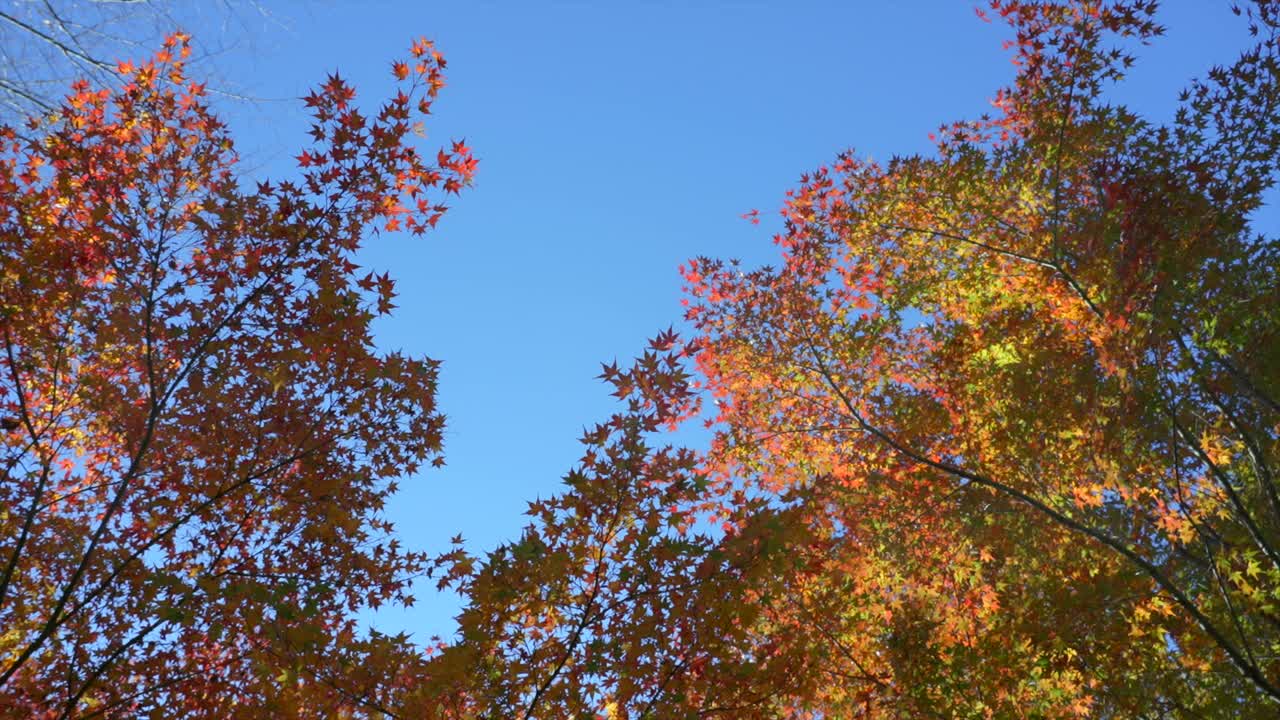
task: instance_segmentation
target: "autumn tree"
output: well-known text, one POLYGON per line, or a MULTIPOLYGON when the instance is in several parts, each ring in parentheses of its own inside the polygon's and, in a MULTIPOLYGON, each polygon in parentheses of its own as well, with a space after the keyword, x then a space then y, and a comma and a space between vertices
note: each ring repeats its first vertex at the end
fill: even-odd
POLYGON ((1280 5, 1259 0, 1243 8, 1254 40, 1235 63, 1190 84, 1171 125, 1146 121, 1107 94, 1133 60, 1127 51, 1160 35, 1154 1, 993 1, 990 15, 1012 26, 1017 79, 997 94, 995 115, 943 127, 934 154, 874 162, 849 152, 806 178, 785 204, 779 267, 754 269, 703 257, 688 265, 690 339, 664 335, 633 367, 604 369, 627 408, 583 437, 587 449, 564 494, 531 505, 533 522, 521 538, 478 561, 459 551, 444 559, 445 577, 468 595, 459 641, 426 666, 420 685, 435 717, 1130 718, 1231 718, 1275 715, 1280 706, 1280 316, 1280 241, 1254 231, 1253 218, 1275 177, 1280 141, 1280 5), (705 396, 715 437, 705 457, 664 446, 653 435, 696 416, 705 396))
POLYGON ((0 128, 0 417, 4 475, 0 488, 0 715, 7 717, 374 717, 418 654, 401 639, 365 633, 352 617, 361 607, 410 602, 407 583, 425 559, 398 546, 381 511, 398 478, 440 458, 442 418, 434 406, 435 362, 374 350, 369 324, 393 308, 394 281, 356 266, 355 252, 381 229, 425 233, 446 210, 440 199, 467 184, 475 164, 464 144, 424 155, 411 143, 418 117, 427 114, 443 82, 444 60, 425 40, 392 68, 401 90, 373 114, 358 109, 352 88, 335 75, 307 97, 313 143, 298 155, 296 179, 251 183, 238 173, 232 138, 206 105, 203 86, 186 77, 187 37, 178 35, 150 63, 120 66, 117 90, 78 83, 54 115, 19 133, 0 128))
POLYGON ((870 717, 976 716, 1231 717, 1275 711, 1280 700, 1280 337, 1280 240, 1256 233, 1252 223, 1280 162, 1280 5, 1259 1, 1244 8, 1254 40, 1235 63, 1190 84, 1168 126, 1145 120, 1105 94, 1133 60, 1123 49, 1159 36, 1155 2, 997 2, 990 8, 1013 27, 1017 79, 997 95, 995 116, 942 128, 936 154, 872 162, 850 153, 807 177, 787 202, 780 267, 742 272, 731 263, 700 258, 687 269, 700 368, 720 408, 712 463, 721 488, 745 483, 811 509, 804 520, 827 541, 806 549, 818 567, 795 576, 795 606, 768 609, 772 630, 788 638, 819 622, 835 648, 873 677, 831 695, 870 717))

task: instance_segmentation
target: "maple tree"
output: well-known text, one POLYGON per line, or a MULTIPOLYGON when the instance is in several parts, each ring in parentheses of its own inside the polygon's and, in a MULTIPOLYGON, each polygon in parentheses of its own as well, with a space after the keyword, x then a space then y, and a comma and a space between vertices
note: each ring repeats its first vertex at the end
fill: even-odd
POLYGON ((823 695, 866 716, 981 715, 1234 717, 1280 700, 1280 504, 1275 473, 1280 440, 1279 243, 1250 225, 1280 161, 1280 5, 1258 1, 1246 9, 1255 41, 1236 62, 1190 85, 1171 125, 1155 124, 1108 100, 1103 91, 1133 60, 1119 45, 1158 36, 1155 2, 997 2, 991 9, 1013 26, 1017 78, 995 101, 995 116, 943 127, 936 155, 869 162, 850 153, 807 177, 786 203, 782 266, 743 273, 731 263, 700 258, 687 269, 699 367, 720 406, 713 469, 724 491, 742 482, 804 508, 821 544, 795 548, 819 567, 796 573, 795 605, 769 608, 773 634, 797 638, 813 622, 872 678, 823 695))
POLYGON ((443 420, 435 407, 436 363, 374 350, 369 324, 393 308, 394 281, 359 268, 352 257, 373 231, 402 229, 422 235, 446 212, 442 198, 468 184, 476 162, 460 141, 431 155, 415 149, 414 139, 443 82, 444 60, 427 40, 391 66, 400 90, 373 114, 359 110, 351 87, 335 75, 306 98, 314 143, 297 157, 298 179, 250 184, 238 174, 233 141, 184 70, 189 38, 175 34, 151 62, 119 65, 119 86, 101 90, 79 82, 54 114, 33 120, 23 133, 0 127, 0 416, 4 477, 0 485, 0 713, 7 717, 374 717, 421 654, 403 639, 362 631, 353 612, 388 602, 409 603, 408 584, 427 559, 400 547, 380 510, 400 477, 426 462, 439 463, 443 420))
POLYGON ((632 368, 604 370, 627 409, 585 434, 586 452, 563 494, 531 504, 533 523, 521 538, 478 561, 459 550, 443 558, 446 577, 468 596, 459 641, 426 664, 419 687, 431 717, 794 717, 798 718, 1051 717, 1233 718, 1275 713, 1280 694, 1280 245, 1251 224, 1280 159, 1280 4, 1262 0, 1242 8, 1255 41, 1234 63, 1190 84, 1170 125, 1146 121, 1105 94, 1133 60, 1127 49, 1160 35, 1155 3, 1143 0, 993 1, 989 15, 1011 24, 1017 76, 990 116, 943 127, 935 154, 872 162, 850 152, 805 178, 784 207, 781 266, 751 270, 703 257, 688 265, 690 339, 664 334, 632 368), (653 443, 656 431, 698 417, 701 397, 713 399, 713 440, 705 456, 653 443))

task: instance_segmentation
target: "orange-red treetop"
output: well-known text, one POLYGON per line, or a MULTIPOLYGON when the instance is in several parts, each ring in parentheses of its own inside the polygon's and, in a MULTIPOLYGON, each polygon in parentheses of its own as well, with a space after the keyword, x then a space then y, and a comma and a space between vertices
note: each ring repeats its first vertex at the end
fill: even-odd
POLYGON ((400 639, 364 635, 352 620, 353 610, 386 602, 409 602, 406 580, 424 566, 422 556, 400 549, 380 511, 396 480, 425 462, 439 463, 443 417, 435 410, 436 363, 374 350, 369 323, 392 308, 394 281, 359 269, 354 253, 378 228, 424 233, 446 211, 442 199, 469 183, 476 163, 462 142, 428 156, 412 137, 443 84, 443 58, 424 40, 394 70, 401 90, 371 115, 357 107, 354 90, 336 75, 307 97, 314 142, 298 156, 298 178, 248 185, 239 173, 232 138, 205 102, 203 86, 186 78, 187 37, 175 34, 151 62, 118 67, 125 80, 116 92, 77 84, 57 115, 0 131, 0 334, 0 409, 5 477, 0 490, 0 714, 17 717, 340 717, 378 707, 413 654, 400 639))

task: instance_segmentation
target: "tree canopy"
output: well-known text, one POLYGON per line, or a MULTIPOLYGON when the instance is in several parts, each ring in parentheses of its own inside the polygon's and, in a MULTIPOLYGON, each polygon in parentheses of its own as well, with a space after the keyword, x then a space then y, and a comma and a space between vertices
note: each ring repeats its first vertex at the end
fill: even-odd
POLYGON ((22 135, 0 128, 0 311, 4 480, 0 494, 0 708, 9 717, 334 717, 378 707, 413 650, 400 639, 362 633, 353 616, 356 609, 391 601, 408 602, 407 584, 426 559, 399 546, 381 512, 396 479, 425 462, 439 462, 443 419, 435 407, 436 363, 375 350, 369 323, 392 308, 394 285, 389 277, 361 271, 352 258, 371 231, 404 228, 421 235, 445 212, 441 199, 469 182, 475 162, 460 142, 429 156, 413 147, 413 123, 427 113, 442 83, 443 58, 424 40, 392 68, 402 89, 371 115, 358 109, 352 88, 335 75, 304 100, 314 116, 313 143, 298 156, 298 178, 245 186, 230 136, 205 103, 203 86, 186 78, 187 37, 175 34, 152 62, 119 65, 120 88, 99 90, 79 82, 56 114, 22 135))
POLYGON ((659 334, 635 363, 602 367, 621 409, 583 434, 583 455, 557 496, 532 501, 521 537, 477 557, 462 544, 435 558, 401 547, 381 512, 399 477, 440 459, 443 419, 435 404, 436 362, 376 350, 369 323, 393 309, 394 281, 358 268, 354 254, 378 230, 429 231, 476 168, 462 142, 424 156, 410 140, 443 83, 444 59, 424 40, 391 69, 403 89, 369 116, 336 75, 307 97, 314 142, 297 156, 297 180, 251 184, 238 174, 232 141, 183 70, 187 38, 175 35, 152 63, 120 66, 117 90, 78 84, 58 113, 23 133, 0 130, 0 330, 0 411, 6 473, 0 495, 0 711, 36 717, 747 718, 1231 718, 1276 714, 1280 697, 1280 242, 1254 226, 1280 161, 1280 3, 1258 0, 1240 8, 1252 35, 1237 61, 1189 84, 1171 123, 1156 123, 1127 108, 1112 90, 1142 45, 1162 34, 1153 0, 993 0, 982 18, 1010 24, 1016 79, 996 94, 993 114, 942 126, 933 153, 874 161, 849 150, 805 177, 785 201, 776 268, 707 257, 687 262, 685 326, 659 334), (463 596, 457 636, 426 647, 361 629, 352 613, 368 605, 411 602, 410 581, 423 574, 463 596), (702 422, 711 433, 705 448, 684 447, 663 433, 702 422))

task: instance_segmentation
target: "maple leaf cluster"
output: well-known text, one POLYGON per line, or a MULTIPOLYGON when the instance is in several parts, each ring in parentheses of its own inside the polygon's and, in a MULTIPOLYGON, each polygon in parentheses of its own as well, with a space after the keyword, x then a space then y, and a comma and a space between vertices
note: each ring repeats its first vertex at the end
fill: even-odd
POLYGON ((766 603, 767 632, 848 680, 799 695, 818 716, 913 717, 928 716, 1239 717, 1280 701, 1276 597, 1280 597, 1279 398, 1280 243, 1251 230, 1251 220, 1280 163, 1280 16, 1274 3, 1255 3, 1249 10, 1256 42, 1234 63, 1191 85, 1174 122, 1164 127, 1141 119, 1103 94, 1133 61, 1122 45, 1160 34, 1151 2, 993 2, 992 10, 1012 25, 1016 82, 997 95, 995 115, 942 127, 936 154, 874 163, 847 153, 805 178, 783 208, 782 266, 744 273, 722 260, 698 259, 686 271, 697 368, 717 402, 710 478, 740 528, 755 520, 739 510, 743 484, 800 508, 816 539, 790 548, 813 563, 790 578, 790 601, 766 603))
POLYGON ((435 409, 436 362, 375 350, 369 323, 391 309, 394 282, 360 269, 352 259, 372 230, 402 228, 422 234, 446 211, 441 199, 468 184, 476 162, 462 142, 429 157, 413 144, 415 118, 425 116, 442 84, 443 61, 427 41, 413 45, 408 72, 396 66, 400 91, 371 116, 356 107, 353 90, 336 75, 308 97, 314 144, 298 157, 300 179, 243 186, 231 137, 206 104, 203 86, 187 78, 188 38, 175 34, 151 62, 119 65, 120 89, 99 91, 79 82, 57 112, 20 130, 0 128, 0 337, 0 455, 0 713, 7 717, 335 717, 376 711, 404 664, 419 657, 402 639, 366 634, 355 623, 353 611, 387 602, 409 602, 409 579, 425 567, 425 556, 401 549, 381 511, 396 478, 440 457, 443 416, 435 409))

